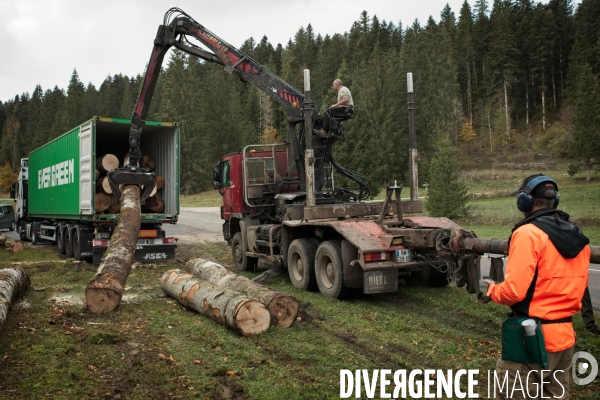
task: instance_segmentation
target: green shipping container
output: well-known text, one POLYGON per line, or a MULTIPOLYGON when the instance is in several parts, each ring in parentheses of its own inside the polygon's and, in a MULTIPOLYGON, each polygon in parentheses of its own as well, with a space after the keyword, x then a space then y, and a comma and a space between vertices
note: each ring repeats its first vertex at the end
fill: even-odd
MULTIPOLYGON (((95 117, 32 152, 29 157, 29 217, 78 220, 113 220, 118 218, 118 214, 95 213, 96 175, 96 159, 107 154, 113 154, 122 161, 129 150, 129 133, 131 121, 123 119, 95 117)), ((143 213, 142 220, 169 220, 176 221, 179 213, 179 134, 178 124, 148 121, 142 131, 141 144, 142 154, 151 156, 156 162, 155 173, 163 177, 166 183, 159 192, 165 203, 165 213, 143 213)))

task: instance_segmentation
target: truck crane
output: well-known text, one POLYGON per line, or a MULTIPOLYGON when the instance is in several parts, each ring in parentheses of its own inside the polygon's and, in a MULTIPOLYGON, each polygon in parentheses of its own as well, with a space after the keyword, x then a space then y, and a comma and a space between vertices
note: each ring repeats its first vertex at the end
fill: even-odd
MULTIPOLYGON (((410 200, 401 200, 402 185, 387 186, 385 201, 366 201, 369 197, 368 183, 357 174, 338 165, 333 157, 332 146, 343 137, 343 122, 353 117, 353 113, 335 114, 332 129, 324 135, 313 132, 313 126, 318 127, 321 119, 310 95, 310 74, 305 71, 305 91, 299 91, 257 62, 216 35, 178 8, 170 8, 159 28, 132 119, 129 140, 129 164, 108 175, 115 194, 120 184, 135 184, 143 186, 142 199, 154 185, 153 175, 138 167, 141 133, 165 54, 172 47, 210 62, 222 65, 226 72, 254 85, 283 106, 287 114, 289 140, 284 143, 251 145, 238 152, 224 156, 213 168, 213 185, 222 195, 223 238, 230 245, 235 266, 239 270, 254 271, 259 260, 267 261, 274 266, 254 279, 263 280, 287 269, 292 285, 303 290, 318 290, 324 295, 339 299, 360 291, 367 294, 397 291, 399 279, 434 286, 448 285, 459 261, 478 257, 489 247, 506 254, 506 246, 496 246, 493 241, 479 240, 474 233, 465 231, 449 219, 419 216, 423 208, 417 194, 417 160, 412 73, 408 78, 410 200), (358 192, 345 188, 335 188, 333 169, 358 183, 358 192), (197 41, 209 51, 198 46, 197 41)), ((479 263, 461 263, 476 268, 479 263)))

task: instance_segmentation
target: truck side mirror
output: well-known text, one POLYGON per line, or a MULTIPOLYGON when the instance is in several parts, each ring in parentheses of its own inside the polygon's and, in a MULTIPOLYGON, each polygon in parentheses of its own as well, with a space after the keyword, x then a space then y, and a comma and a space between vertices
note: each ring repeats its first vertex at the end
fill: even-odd
POLYGON ((219 164, 213 165, 213 188, 216 189, 220 189, 222 188, 221 181, 221 171, 220 162, 219 164))
POLYGON ((16 183, 12 183, 14 184, 11 184, 10 189, 9 195, 15 202, 16 200, 16 183))

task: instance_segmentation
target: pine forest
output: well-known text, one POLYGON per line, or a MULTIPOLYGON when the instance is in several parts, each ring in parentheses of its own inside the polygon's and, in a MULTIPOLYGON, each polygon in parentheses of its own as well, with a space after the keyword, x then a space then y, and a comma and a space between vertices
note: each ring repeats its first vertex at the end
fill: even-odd
MULTIPOLYGON (((338 77, 351 89, 358 115, 345 124, 345 138, 335 146, 335 159, 346 168, 362 173, 377 187, 395 182, 408 184, 408 130, 406 88, 406 72, 413 72, 416 110, 417 145, 421 161, 419 168, 420 182, 426 182, 434 169, 431 162, 445 147, 452 147, 461 169, 491 167, 496 164, 554 158, 570 162, 569 171, 592 171, 600 166, 600 0, 583 0, 576 6, 572 0, 550 0, 542 4, 529 0, 470 0, 457 11, 445 6, 437 23, 433 18, 404 25, 364 11, 346 32, 323 37, 308 26, 299 28, 292 41, 274 46, 267 37, 248 39, 238 48, 302 92, 304 68, 311 71, 312 99, 320 110, 338 99, 331 82, 338 77)), ((184 195, 212 188, 212 167, 223 155, 241 150, 246 144, 285 141, 288 129, 283 108, 253 86, 225 73, 222 67, 173 50, 164 63, 149 113, 149 120, 178 122, 181 129, 181 182, 184 195)), ((108 76, 100 86, 82 84, 75 69, 67 89, 35 87, 32 93, 23 93, 0 105, 0 166, 9 165, 15 172, 28 153, 94 116, 131 118, 144 72, 132 77, 121 75, 108 76)))

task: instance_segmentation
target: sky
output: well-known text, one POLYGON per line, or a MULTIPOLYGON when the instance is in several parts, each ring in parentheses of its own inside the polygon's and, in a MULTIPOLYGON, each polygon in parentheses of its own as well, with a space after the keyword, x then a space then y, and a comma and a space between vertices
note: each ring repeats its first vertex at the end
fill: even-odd
MULTIPOLYGON (((359 19, 363 10, 371 17, 375 14, 380 21, 393 22, 396 26, 400 21, 405 28, 417 18, 423 25, 431 15, 436 21, 447 2, 458 17, 463 0, 339 0, 333 1, 311 0, 254 0, 250 1, 228 0, 180 0, 170 5, 168 1, 150 0, 0 0, 0 101, 4 102, 26 92, 31 94, 38 83, 45 90, 57 87, 67 89, 73 70, 76 70, 84 86, 91 82, 97 89, 107 76, 121 73, 130 77, 143 74, 151 52, 158 26, 162 23, 165 12, 172 7, 178 7, 215 34, 238 49, 246 39, 253 37, 258 43, 265 34, 274 47, 280 42, 284 47, 300 28, 311 24, 315 34, 328 35, 349 31, 353 23, 359 19)), ((469 0, 472 7, 476 0, 469 0)))

